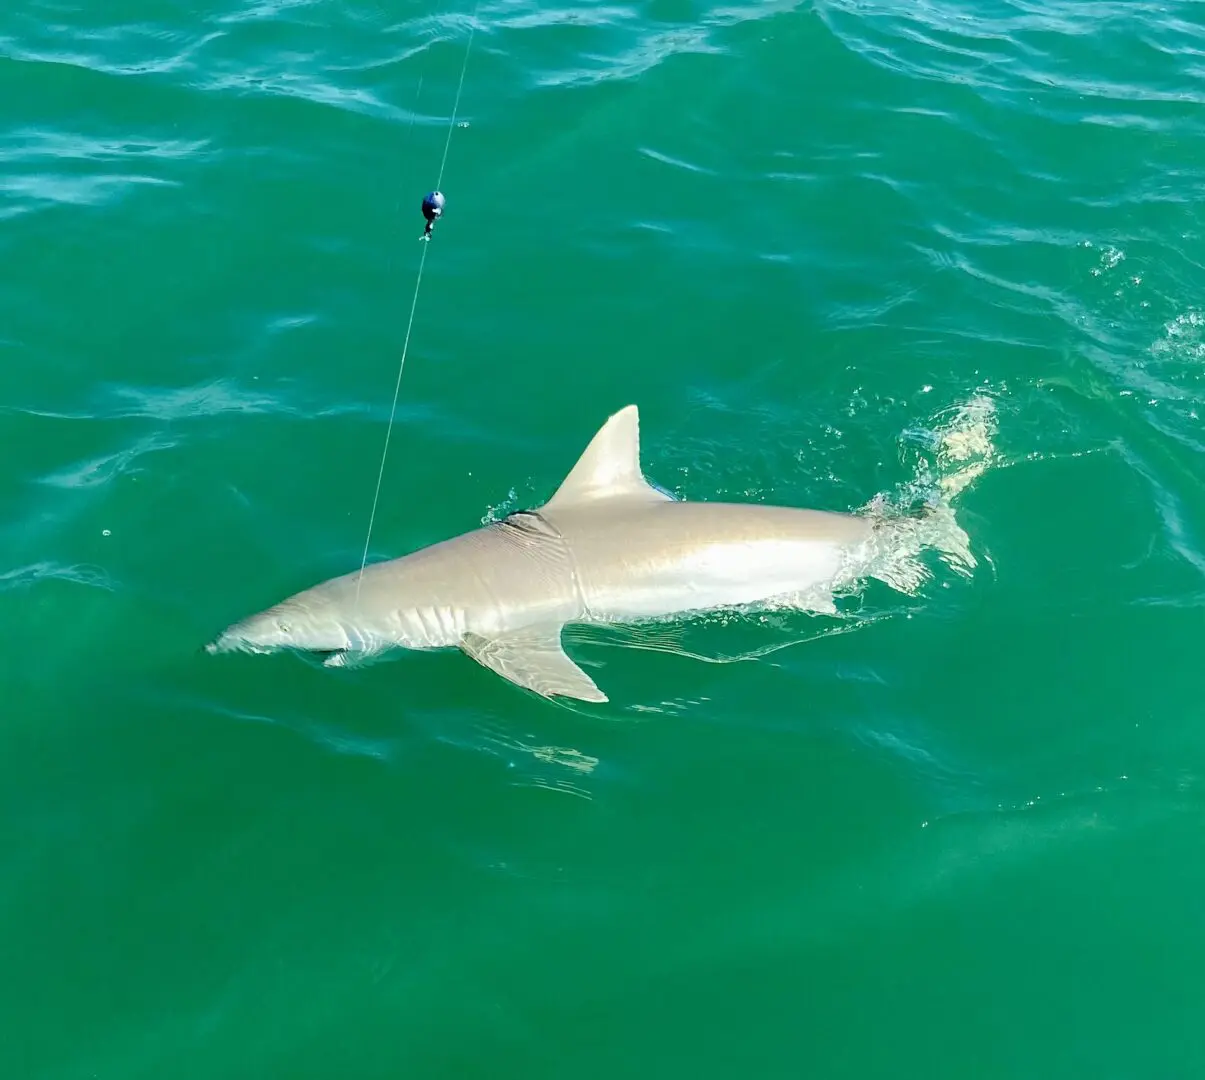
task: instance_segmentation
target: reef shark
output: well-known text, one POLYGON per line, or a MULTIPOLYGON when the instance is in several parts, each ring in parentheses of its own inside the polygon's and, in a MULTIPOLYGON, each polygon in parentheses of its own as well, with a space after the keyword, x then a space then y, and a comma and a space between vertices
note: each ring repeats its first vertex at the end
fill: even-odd
POLYGON ((832 591, 869 575, 897 584, 874 567, 886 523, 874 515, 752 504, 696 502, 676 499, 648 483, 641 470, 638 408, 631 404, 608 418, 548 502, 400 557, 323 582, 231 626, 205 648, 210 652, 270 652, 285 649, 325 653, 328 667, 358 663, 394 648, 417 650, 455 647, 507 680, 538 694, 605 703, 607 696, 564 650, 560 639, 565 624, 635 624, 725 608, 763 605, 836 613, 832 591))

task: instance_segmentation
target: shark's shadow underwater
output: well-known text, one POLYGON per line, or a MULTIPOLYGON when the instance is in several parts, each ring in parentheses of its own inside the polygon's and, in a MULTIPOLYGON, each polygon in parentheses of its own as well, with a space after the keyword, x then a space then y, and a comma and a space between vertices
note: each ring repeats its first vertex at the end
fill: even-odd
POLYGON ((638 409, 631 404, 606 420, 552 498, 537 509, 516 512, 501 521, 319 584, 229 627, 206 648, 210 652, 299 650, 327 654, 328 667, 363 662, 394 648, 422 650, 455 647, 508 680, 544 696, 603 702, 609 699, 561 647, 565 624, 633 625, 724 608, 764 605, 835 614, 834 594, 870 577, 907 592, 924 572, 914 558, 922 546, 934 546, 953 559, 967 560, 966 537, 945 505, 932 506, 916 515, 896 519, 876 512, 842 513, 755 504, 691 502, 672 499, 646 482, 640 464, 638 409), (923 528, 940 515, 945 527, 923 528))

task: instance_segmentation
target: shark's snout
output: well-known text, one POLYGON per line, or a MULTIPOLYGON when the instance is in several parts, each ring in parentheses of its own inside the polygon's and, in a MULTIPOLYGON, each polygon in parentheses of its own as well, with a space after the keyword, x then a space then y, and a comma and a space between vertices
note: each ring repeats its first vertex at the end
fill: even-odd
POLYGON ((349 643, 348 635, 328 603, 307 593, 283 602, 231 625, 205 647, 210 654, 235 652, 265 654, 286 650, 315 651, 333 651, 346 648, 349 643))
POLYGON ((256 652, 263 651, 244 638, 228 629, 204 646, 206 652, 211 655, 236 652, 256 652))
POLYGON ((266 612, 240 621, 228 627, 204 648, 208 654, 215 654, 235 652, 265 653, 288 647, 291 643, 287 624, 270 613, 266 612))

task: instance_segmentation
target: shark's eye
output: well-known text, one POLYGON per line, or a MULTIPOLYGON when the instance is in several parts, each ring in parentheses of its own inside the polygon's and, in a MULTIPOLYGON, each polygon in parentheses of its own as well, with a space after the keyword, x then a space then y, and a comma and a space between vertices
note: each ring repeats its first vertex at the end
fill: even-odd
POLYGON ((287 634, 290 633, 290 627, 285 622, 281 621, 282 622, 278 622, 278 627, 280 631, 287 634))

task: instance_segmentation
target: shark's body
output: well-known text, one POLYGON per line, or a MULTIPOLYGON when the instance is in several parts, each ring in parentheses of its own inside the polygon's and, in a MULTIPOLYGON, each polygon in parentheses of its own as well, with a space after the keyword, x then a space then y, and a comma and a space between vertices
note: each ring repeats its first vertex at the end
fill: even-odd
POLYGON ((541 507, 313 587, 227 629, 208 650, 264 652, 287 648, 332 653, 326 663, 339 666, 390 648, 427 649, 455 646, 512 682, 546 696, 560 695, 590 701, 607 701, 606 696, 561 648, 561 629, 568 623, 630 623, 732 606, 774 602, 812 610, 833 610, 832 590, 864 574, 864 553, 877 527, 872 519, 859 515, 760 505, 678 502, 649 485, 640 470, 637 408, 630 405, 607 420, 551 500, 541 507))

